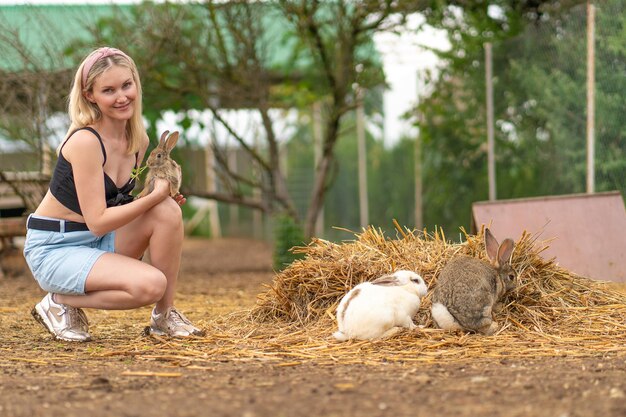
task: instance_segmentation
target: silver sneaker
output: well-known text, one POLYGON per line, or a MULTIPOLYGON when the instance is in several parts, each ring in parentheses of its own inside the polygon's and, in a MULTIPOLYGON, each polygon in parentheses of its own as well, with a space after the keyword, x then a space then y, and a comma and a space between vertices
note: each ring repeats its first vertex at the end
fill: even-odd
POLYGON ((194 335, 199 336, 204 335, 204 332, 193 325, 189 319, 182 313, 173 307, 169 307, 167 310, 159 314, 155 314, 155 310, 152 311, 149 330, 150 334, 162 335, 176 337, 186 337, 194 335))
POLYGON ((83 310, 81 309, 54 302, 50 293, 49 293, 34 307, 31 313, 35 319, 39 322, 57 339, 67 341, 77 342, 90 341, 91 337, 88 331, 88 320, 83 310))

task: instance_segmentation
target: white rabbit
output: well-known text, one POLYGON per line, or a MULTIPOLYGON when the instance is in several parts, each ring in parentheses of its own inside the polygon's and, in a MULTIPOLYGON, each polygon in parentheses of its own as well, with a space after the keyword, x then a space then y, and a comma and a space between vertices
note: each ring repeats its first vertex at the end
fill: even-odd
POLYGON ((338 331, 332 335, 339 341, 351 339, 371 340, 390 336, 394 334, 402 327, 412 329, 417 328, 412 319, 419 309, 421 298, 427 294, 427 286, 421 276, 412 271, 400 270, 390 275, 385 275, 371 282, 364 282, 354 287, 342 298, 336 312, 338 331))

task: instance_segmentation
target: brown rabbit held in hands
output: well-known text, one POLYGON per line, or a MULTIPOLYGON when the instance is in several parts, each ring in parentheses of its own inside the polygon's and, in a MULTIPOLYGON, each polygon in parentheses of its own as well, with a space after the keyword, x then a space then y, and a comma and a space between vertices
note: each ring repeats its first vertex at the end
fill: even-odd
POLYGON ((149 170, 144 184, 144 188, 138 196, 140 198, 148 194, 153 190, 155 178, 162 178, 167 180, 170 184, 170 196, 173 197, 179 193, 179 189, 182 181, 182 173, 181 168, 178 163, 171 158, 170 153, 178 141, 179 136, 179 132, 175 131, 169 135, 169 131, 165 131, 161 136, 159 143, 152 151, 148 157, 146 165, 149 170))
POLYGON ((502 306, 499 302, 504 295, 515 287, 516 275, 510 263, 510 258, 515 245, 512 239, 505 239, 500 246, 488 228, 484 233, 485 247, 490 262, 467 256, 457 256, 452 258, 442 270, 433 291, 431 312, 433 319, 438 327, 447 330, 454 330, 461 329, 491 335, 495 333, 499 327, 492 317, 502 306))

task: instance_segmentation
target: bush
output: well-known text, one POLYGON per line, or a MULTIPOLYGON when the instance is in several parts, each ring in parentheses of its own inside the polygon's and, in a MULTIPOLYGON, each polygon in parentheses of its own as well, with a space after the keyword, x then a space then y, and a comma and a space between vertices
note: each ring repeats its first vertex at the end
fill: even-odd
POLYGON ((274 261, 274 268, 278 271, 282 270, 294 261, 303 257, 303 254, 295 254, 290 250, 295 246, 300 246, 304 244, 304 233, 302 227, 290 216, 283 214, 276 217, 275 222, 275 243, 273 259, 274 261))

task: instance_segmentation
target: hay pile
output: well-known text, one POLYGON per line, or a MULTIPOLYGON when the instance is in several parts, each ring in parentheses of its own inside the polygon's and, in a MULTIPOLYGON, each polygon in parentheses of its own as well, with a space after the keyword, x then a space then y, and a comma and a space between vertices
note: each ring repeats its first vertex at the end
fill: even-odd
MULTIPOLYGON (((591 280, 573 274, 539 255, 546 246, 527 234, 521 237, 512 256, 512 263, 519 275, 519 286, 506 300, 506 307, 496 318, 501 327, 495 336, 485 336, 460 332, 447 332, 434 328, 430 315, 430 295, 425 298, 415 321, 425 327, 404 332, 386 340, 337 342, 331 335, 336 329, 334 311, 341 297, 356 284, 399 269, 418 270, 432 290, 443 266, 455 253, 485 258, 482 232, 477 236, 466 235, 464 244, 450 244, 441 231, 431 235, 413 232, 398 227, 399 239, 389 239, 375 229, 366 230, 353 241, 337 244, 318 239, 297 250, 307 256, 275 276, 268 290, 258 295, 256 305, 249 309, 240 309, 241 298, 221 299, 216 303, 207 303, 205 295, 195 294, 179 298, 179 308, 196 313, 195 322, 206 330, 206 336, 192 339, 165 339, 156 336, 129 338, 129 334, 139 334, 150 308, 121 312, 99 310, 89 311, 97 338, 107 343, 73 345, 70 353, 62 343, 58 349, 50 349, 49 339, 32 319, 21 323, 4 321, 7 332, 4 342, 11 355, 0 362, 48 365, 83 361, 107 363, 114 357, 138 360, 168 368, 213 369, 215 362, 268 363, 278 366, 355 364, 381 366, 389 363, 414 364, 442 364, 463 361, 486 361, 516 358, 559 357, 626 357, 626 287, 591 280), (24 329, 38 336, 24 341, 24 329)), ((29 299, 0 311, 28 313, 33 301, 29 299)), ((16 320, 23 316, 14 313, 16 320)))
MULTIPOLYGON (((579 356, 616 352, 626 356, 626 297, 619 287, 576 275, 558 266, 554 261, 544 259, 539 255, 548 245, 525 233, 517 242, 512 257, 512 265, 518 273, 518 288, 506 297, 506 308, 495 318, 502 327, 494 337, 442 331, 434 328, 430 314, 430 293, 442 268, 453 255, 462 254, 485 258, 482 230, 477 236, 465 235, 466 241, 461 244, 449 243, 441 230, 431 235, 402 229, 396 224, 400 238, 395 240, 386 238, 381 232, 371 228, 356 236, 354 241, 337 244, 319 239, 295 250, 306 255, 276 276, 268 291, 258 296, 257 305, 251 312, 252 318, 263 328, 281 328, 295 333, 306 332, 310 340, 318 336, 332 342, 330 335, 335 329, 334 312, 341 297, 354 285, 400 269, 414 270, 422 275, 429 287, 429 295, 424 299, 415 322, 425 327, 415 332, 406 332, 389 340, 374 342, 379 345, 383 343, 397 354, 408 348, 410 354, 430 352, 435 357, 530 355, 546 355, 565 354, 579 356)), ((288 344, 289 334, 284 334, 279 338, 288 344)), ((347 342, 363 346, 362 342, 347 342)))

